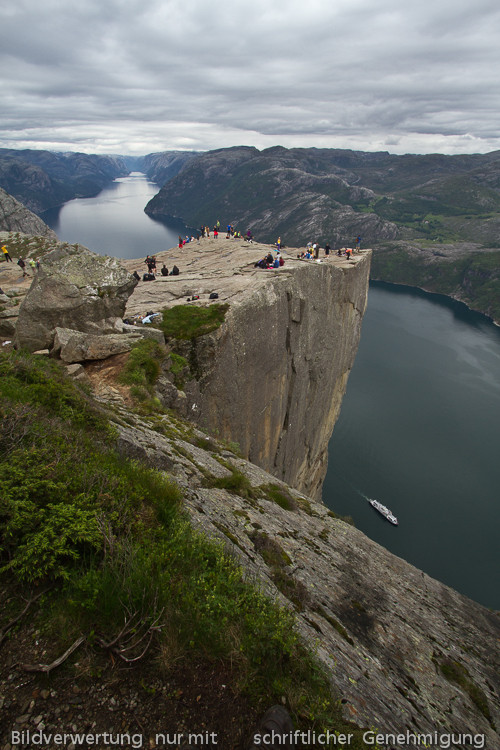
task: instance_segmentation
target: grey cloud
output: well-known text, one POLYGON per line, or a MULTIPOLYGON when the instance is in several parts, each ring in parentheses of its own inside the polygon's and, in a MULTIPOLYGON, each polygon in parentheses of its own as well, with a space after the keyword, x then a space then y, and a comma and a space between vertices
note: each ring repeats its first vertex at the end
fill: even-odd
POLYGON ((281 0, 271 4, 266 0, 222 0, 215 6, 202 0, 152 0, 147 4, 134 0, 81 1, 71 9, 60 0, 24 0, 14 8, 0 9, 3 38, 0 48, 1 132, 0 145, 76 149, 99 152, 140 153, 171 148, 207 149, 242 143, 263 148, 280 142, 286 145, 374 148, 391 146, 401 151, 487 151, 500 147, 497 129, 500 101, 495 79, 500 55, 497 40, 499 13, 496 2, 461 0, 421 3, 408 8, 393 0, 308 0, 281 0))

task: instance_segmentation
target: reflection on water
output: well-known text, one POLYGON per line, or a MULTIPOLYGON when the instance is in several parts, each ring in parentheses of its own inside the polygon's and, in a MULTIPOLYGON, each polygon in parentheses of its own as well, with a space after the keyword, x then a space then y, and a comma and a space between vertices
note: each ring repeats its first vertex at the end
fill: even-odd
POLYGON ((177 245, 179 233, 184 237, 189 231, 182 222, 174 219, 164 223, 152 219, 144 213, 144 208, 148 202, 159 190, 158 186, 150 181, 141 173, 131 173, 129 177, 119 178, 93 198, 75 199, 56 209, 44 213, 43 219, 57 234, 61 241, 82 244, 97 253, 126 258, 136 258, 169 249, 177 245))
POLYGON ((363 324, 361 342, 339 418, 330 443, 328 472, 322 498, 337 513, 353 516, 357 527, 393 552, 474 599, 492 608, 500 608, 499 572, 500 548, 498 541, 500 526, 500 463, 497 456, 500 439, 500 329, 480 315, 451 300, 404 287, 375 283, 370 288, 368 308, 363 324), (378 499, 394 511, 400 522, 398 529, 391 526, 369 506, 362 494, 378 499))

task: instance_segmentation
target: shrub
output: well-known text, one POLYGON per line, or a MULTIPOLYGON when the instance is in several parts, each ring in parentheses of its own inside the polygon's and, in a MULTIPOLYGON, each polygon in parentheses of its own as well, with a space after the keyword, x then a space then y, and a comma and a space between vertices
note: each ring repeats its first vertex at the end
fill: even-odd
POLYGON ((190 340, 204 335, 218 328, 223 323, 229 304, 216 304, 209 307, 205 307, 185 305, 177 305, 163 311, 163 319, 160 326, 166 337, 186 340, 190 340))

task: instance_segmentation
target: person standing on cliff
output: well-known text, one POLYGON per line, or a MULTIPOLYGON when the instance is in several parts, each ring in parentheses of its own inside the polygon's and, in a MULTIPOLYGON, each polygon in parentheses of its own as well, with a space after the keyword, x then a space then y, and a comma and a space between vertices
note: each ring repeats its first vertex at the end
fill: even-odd
POLYGON ((6 246, 5 245, 1 247, 4 256, 4 260, 7 262, 8 261, 13 262, 11 257, 6 246))
POLYGON ((26 265, 23 259, 23 258, 20 257, 17 262, 17 263, 22 270, 23 274, 23 278, 28 277, 29 277, 29 274, 26 272, 25 267, 26 265))

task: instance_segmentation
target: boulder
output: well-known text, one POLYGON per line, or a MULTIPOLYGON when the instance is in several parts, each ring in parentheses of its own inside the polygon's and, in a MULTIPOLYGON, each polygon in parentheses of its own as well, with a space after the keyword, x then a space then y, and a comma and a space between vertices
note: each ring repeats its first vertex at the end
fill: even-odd
POLYGON ((139 335, 110 333, 106 335, 90 334, 69 329, 55 328, 54 343, 50 354, 59 356, 65 363, 78 363, 91 360, 102 360, 114 355, 130 351, 132 345, 143 338, 139 335))
POLYGON ((139 335, 143 338, 152 339, 163 345, 165 344, 165 337, 163 333, 160 329, 146 326, 142 325, 137 325, 137 326, 124 323, 122 329, 123 333, 129 333, 135 335, 139 335))
POLYGON ((100 335, 108 333, 116 333, 118 325, 123 317, 127 300, 137 283, 136 279, 123 268, 117 259, 98 255, 83 247, 62 244, 46 255, 27 295, 20 308, 15 341, 18 348, 22 347, 31 351, 52 346, 56 327, 100 335))

